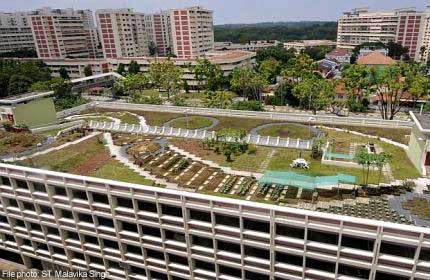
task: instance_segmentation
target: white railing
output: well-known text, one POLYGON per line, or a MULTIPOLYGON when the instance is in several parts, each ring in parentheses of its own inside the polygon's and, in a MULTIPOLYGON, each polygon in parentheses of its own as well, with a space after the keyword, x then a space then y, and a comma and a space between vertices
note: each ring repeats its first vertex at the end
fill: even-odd
MULTIPOLYGON (((142 126, 134 124, 125 124, 127 123, 116 124, 113 122, 99 122, 91 120, 88 127, 95 130, 126 133, 141 134, 159 135, 171 137, 175 137, 197 139, 201 140, 206 139, 211 139, 216 138, 216 131, 198 130, 200 129, 194 130, 161 126, 163 127, 153 126, 142 126)), ((245 138, 246 143, 262 146, 265 146, 283 148, 292 148, 297 149, 310 150, 312 146, 312 140, 295 139, 255 135, 248 134, 245 138)), ((227 138, 227 142, 235 142, 234 138, 227 138)))
POLYGON ((219 116, 245 118, 266 119, 285 122, 295 122, 315 124, 332 124, 337 125, 360 126, 379 127, 400 128, 398 127, 408 128, 412 127, 413 122, 408 120, 386 120, 378 118, 362 117, 341 117, 329 115, 315 115, 303 113, 288 113, 247 111, 223 109, 192 107, 186 107, 162 105, 136 104, 121 102, 93 102, 63 111, 57 113, 57 117, 62 118, 72 115, 91 108, 100 108, 122 110, 135 110, 161 112, 177 113, 193 115, 219 116))

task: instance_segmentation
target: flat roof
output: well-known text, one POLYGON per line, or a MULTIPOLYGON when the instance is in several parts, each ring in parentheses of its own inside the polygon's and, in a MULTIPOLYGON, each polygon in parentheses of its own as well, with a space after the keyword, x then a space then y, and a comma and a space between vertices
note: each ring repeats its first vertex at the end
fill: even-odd
POLYGON ((53 95, 54 91, 48 91, 44 92, 31 92, 13 96, 8 97, 1 99, 0 100, 0 104, 10 105, 36 99, 45 97, 53 95))
POLYGON ((421 131, 425 133, 430 133, 430 115, 429 113, 421 114, 415 114, 415 113, 411 111, 410 114, 415 123, 420 130, 421 131))
POLYGON ((105 73, 89 76, 81 78, 73 79, 70 81, 73 83, 77 83, 89 80, 91 80, 104 77, 113 76, 117 78, 123 78, 123 76, 115 72, 108 72, 110 73, 105 73))

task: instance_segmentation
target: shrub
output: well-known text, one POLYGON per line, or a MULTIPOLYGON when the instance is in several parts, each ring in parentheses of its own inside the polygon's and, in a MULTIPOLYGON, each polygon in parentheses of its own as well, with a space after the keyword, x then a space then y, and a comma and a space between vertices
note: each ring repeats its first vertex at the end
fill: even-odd
POLYGON ((240 110, 257 111, 264 111, 264 109, 260 102, 256 101, 236 101, 238 102, 234 102, 231 106, 231 109, 236 110, 240 110))

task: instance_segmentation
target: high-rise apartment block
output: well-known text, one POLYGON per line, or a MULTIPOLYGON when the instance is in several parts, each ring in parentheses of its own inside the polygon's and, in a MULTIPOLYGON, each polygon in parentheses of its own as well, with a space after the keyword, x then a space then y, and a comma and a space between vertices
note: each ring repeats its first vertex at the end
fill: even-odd
POLYGON ((162 13, 150 14, 145 16, 146 24, 146 28, 148 36, 149 44, 150 48, 155 48, 154 51, 155 55, 164 56, 171 54, 172 52, 171 46, 172 42, 171 32, 170 13, 168 12, 160 12, 162 13))
POLYGON ((0 13, 0 53, 9 52, 24 49, 35 49, 35 45, 34 42, 31 28, 28 19, 32 12, 17 12, 15 13, 0 13))
POLYGON ((36 46, 37 53, 39 58, 85 58, 90 57, 87 38, 89 26, 88 23, 88 17, 92 17, 91 11, 75 11, 71 9, 62 10, 58 9, 53 10, 48 8, 46 8, 36 11, 36 14, 31 16, 31 26, 36 46))
POLYGON ((96 17, 103 48, 103 53, 105 58, 132 57, 147 56, 149 53, 148 37, 146 32, 145 23, 145 15, 139 12, 135 12, 131 9, 118 9, 116 10, 98 10, 96 13, 96 17))
POLYGON ((180 58, 189 58, 202 56, 206 53, 214 50, 213 12, 197 6, 192 8, 171 10, 170 13, 172 44, 173 53, 180 58))
POLYGON ((419 11, 413 8, 408 8, 387 12, 369 12, 368 9, 355 9, 351 12, 347 12, 339 19, 338 26, 337 46, 341 48, 352 48, 366 42, 384 42, 382 43, 395 42, 408 48, 411 59, 418 61, 428 61, 428 50, 430 47, 429 26, 428 22, 430 17, 429 11, 419 11), (426 50, 423 54, 420 50, 424 46, 426 50))

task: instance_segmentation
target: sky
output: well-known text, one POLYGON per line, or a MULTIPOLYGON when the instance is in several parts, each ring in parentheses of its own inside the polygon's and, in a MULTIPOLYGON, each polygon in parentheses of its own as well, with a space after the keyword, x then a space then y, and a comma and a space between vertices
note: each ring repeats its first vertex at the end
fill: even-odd
POLYGON ((336 21, 343 12, 358 7, 369 7, 373 10, 390 10, 398 8, 411 7, 415 7, 419 9, 424 9, 428 4, 430 7, 430 0, 0 0, 0 11, 26 11, 35 9, 41 7, 65 8, 86 9, 121 8, 128 7, 138 11, 150 13, 163 9, 187 7, 187 6, 198 5, 214 10, 214 24, 240 23, 251 23, 271 21, 298 21, 307 20, 336 21))

